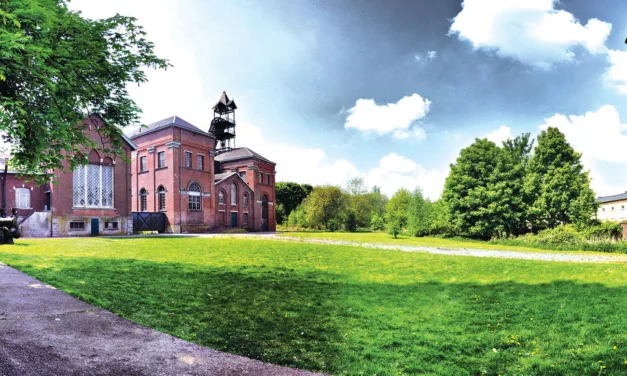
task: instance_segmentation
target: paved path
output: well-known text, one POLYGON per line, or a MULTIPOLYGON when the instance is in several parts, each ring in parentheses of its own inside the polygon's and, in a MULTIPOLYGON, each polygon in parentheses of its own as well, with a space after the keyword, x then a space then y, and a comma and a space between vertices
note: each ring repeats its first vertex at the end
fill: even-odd
POLYGON ((7 266, 0 264, 0 376, 61 375, 264 375, 296 376, 315 375, 313 373, 272 365, 247 358, 216 351, 193 344, 139 325, 79 300, 7 266))
POLYGON ((266 239, 277 240, 289 242, 355 246, 379 249, 401 250, 407 252, 422 252, 436 254, 462 256, 531 260, 563 262, 606 263, 627 263, 627 255, 607 255, 573 253, 563 252, 559 253, 543 252, 531 252, 462 248, 450 248, 419 246, 412 246, 372 243, 366 243, 326 239, 304 238, 292 236, 282 236, 275 233, 248 233, 246 234, 176 234, 150 235, 153 236, 170 236, 193 237, 215 238, 222 237, 231 237, 255 239, 261 240, 266 239))

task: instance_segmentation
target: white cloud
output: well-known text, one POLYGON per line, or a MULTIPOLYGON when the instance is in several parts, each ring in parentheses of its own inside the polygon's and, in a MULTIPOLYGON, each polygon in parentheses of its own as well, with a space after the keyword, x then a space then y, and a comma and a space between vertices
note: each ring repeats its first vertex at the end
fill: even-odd
MULTIPOLYGON (((377 105, 373 99, 357 99, 355 106, 346 111, 347 115, 345 123, 345 129, 356 129, 363 132, 372 132, 382 135, 391 133, 398 138, 407 138, 410 130, 415 121, 424 118, 430 110, 431 102, 417 94, 404 97, 397 102, 384 105, 377 105)), ((422 139, 426 136, 423 129, 422 139)), ((421 134, 418 130, 416 135, 421 134)))
POLYGON ((612 82, 612 83, 621 94, 627 94, 627 51, 613 50, 608 50, 608 59, 611 65, 607 72, 607 79, 612 82))
POLYGON ((579 46, 594 54, 607 52, 605 42, 610 33, 612 24, 592 18, 584 26, 570 12, 554 9, 557 0, 464 0, 462 10, 453 20, 449 33, 457 35, 459 39, 470 42, 474 48, 495 51, 500 57, 513 58, 525 64, 548 70, 553 64, 572 61, 575 56, 574 49, 579 46))
POLYGON ((392 135, 396 138, 399 139, 407 139, 413 136, 414 137, 419 140, 422 140, 428 138, 424 129, 418 126, 414 126, 410 131, 402 130, 398 130, 394 131, 392 135))
POLYGON ((395 153, 391 153, 380 159, 379 166, 385 170, 390 172, 394 172, 407 173, 415 170, 418 166, 415 162, 411 160, 401 156, 395 153))
POLYGON ((431 50, 427 52, 427 58, 431 60, 435 59, 437 56, 437 52, 432 50, 431 50))
POLYGON ((497 129, 488 134, 487 133, 484 137, 500 146, 501 146, 502 142, 506 141, 508 139, 512 138, 511 129, 511 128, 505 125, 502 125, 497 129))

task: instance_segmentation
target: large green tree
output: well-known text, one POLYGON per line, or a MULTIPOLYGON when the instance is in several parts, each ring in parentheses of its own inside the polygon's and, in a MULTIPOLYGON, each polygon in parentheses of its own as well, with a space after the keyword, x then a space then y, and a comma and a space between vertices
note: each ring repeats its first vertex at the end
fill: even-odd
POLYGON ((413 195, 407 189, 401 188, 388 200, 386 207, 386 219, 388 223, 396 222, 397 225, 401 228, 405 228, 407 225, 407 216, 409 204, 413 195))
MULTIPOLYGON (((100 137, 112 140, 113 146, 104 151, 122 153, 120 136, 124 127, 138 122, 140 110, 127 93, 127 85, 146 83, 145 67, 166 68, 169 63, 155 55, 153 44, 146 39, 146 34, 135 18, 118 15, 98 20, 85 19, 79 12, 68 11, 66 0, 0 0, 0 130, 12 145, 13 164, 19 170, 45 180, 45 172, 55 168, 61 168, 64 155, 77 153, 79 145, 96 146, 76 125, 91 114, 99 114, 108 126, 99 129, 100 137)), ((71 158, 72 169, 81 160, 71 158)))
POLYGON ((429 200, 425 199, 420 189, 416 189, 413 194, 410 202, 408 206, 407 223, 407 228, 409 233, 414 236, 424 236, 430 234, 432 228, 433 216, 433 205, 429 200))
POLYGON ((581 154, 575 151, 566 140, 564 135, 556 128, 549 127, 538 136, 537 145, 529 162, 524 189, 527 196, 531 198, 531 203, 527 215, 535 231, 547 228, 553 228, 560 224, 573 223, 577 225, 584 225, 590 222, 597 208, 594 193, 590 187, 590 179, 581 162, 581 154))
POLYGON ((328 185, 326 186, 319 186, 315 187, 309 196, 304 200, 303 205, 306 215, 306 221, 308 226, 318 228, 325 227, 327 228, 342 225, 346 208, 346 197, 339 187, 328 185))
POLYGON ((277 220, 280 225, 283 221, 283 218, 291 213, 295 210, 297 206, 301 204, 313 188, 309 185, 300 184, 292 182, 277 182, 275 188, 276 192, 277 212, 277 220), (281 205, 282 209, 281 211, 283 215, 279 216, 279 205, 281 205))

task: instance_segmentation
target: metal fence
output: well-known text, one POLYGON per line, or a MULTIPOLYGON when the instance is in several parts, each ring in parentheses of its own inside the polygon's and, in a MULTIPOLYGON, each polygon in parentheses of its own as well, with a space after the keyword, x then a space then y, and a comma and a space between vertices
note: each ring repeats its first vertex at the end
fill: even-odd
POLYGON ((156 212, 132 212, 133 222, 133 232, 144 231, 157 231, 161 233, 165 231, 166 218, 164 213, 156 212))

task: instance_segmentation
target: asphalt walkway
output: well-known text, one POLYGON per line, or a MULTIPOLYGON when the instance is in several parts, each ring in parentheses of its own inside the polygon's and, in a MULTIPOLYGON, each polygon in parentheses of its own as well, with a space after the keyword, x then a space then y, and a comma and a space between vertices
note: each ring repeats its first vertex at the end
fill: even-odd
POLYGON ((250 359, 205 348, 137 324, 77 299, 5 265, 0 264, 0 376, 61 375, 257 375, 287 376, 316 375, 312 373, 273 365, 250 359))

